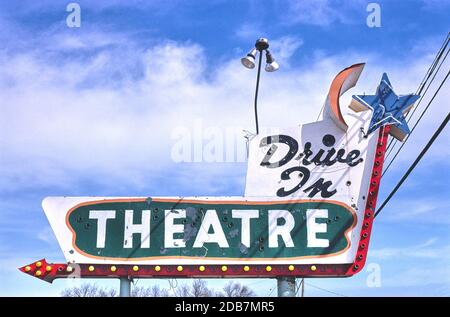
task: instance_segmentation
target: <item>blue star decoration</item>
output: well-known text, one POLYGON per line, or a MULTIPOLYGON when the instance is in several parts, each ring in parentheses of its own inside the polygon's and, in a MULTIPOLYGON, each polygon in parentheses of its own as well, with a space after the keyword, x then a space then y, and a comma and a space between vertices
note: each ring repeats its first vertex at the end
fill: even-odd
POLYGON ((412 107, 415 101, 417 101, 420 96, 415 94, 411 94, 400 96, 396 95, 386 73, 384 73, 375 95, 353 95, 350 107, 353 110, 357 112, 364 111, 368 109, 372 110, 372 116, 367 133, 365 134, 367 135, 375 131, 380 127, 386 125, 391 125, 390 134, 398 140, 403 141, 410 132, 409 128, 405 119, 405 116, 412 107))

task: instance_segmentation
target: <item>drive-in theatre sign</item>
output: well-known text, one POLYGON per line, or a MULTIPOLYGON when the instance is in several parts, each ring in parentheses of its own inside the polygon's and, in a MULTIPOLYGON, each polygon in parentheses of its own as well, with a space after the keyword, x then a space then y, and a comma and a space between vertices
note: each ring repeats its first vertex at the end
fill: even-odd
POLYGON ((349 114, 342 114, 338 97, 355 85, 365 64, 358 64, 342 70, 332 82, 325 104, 323 120, 288 128, 280 128, 276 134, 259 133, 250 139, 245 195, 240 197, 49 197, 44 199, 43 208, 67 260, 67 264, 49 264, 44 259, 23 267, 23 271, 48 281, 69 276, 75 272, 81 277, 137 276, 142 277, 184 276, 197 277, 232 276, 350 276, 361 270, 365 263, 388 135, 402 140, 409 131, 403 116, 417 99, 417 95, 397 96, 385 74, 374 95, 353 95, 349 114))

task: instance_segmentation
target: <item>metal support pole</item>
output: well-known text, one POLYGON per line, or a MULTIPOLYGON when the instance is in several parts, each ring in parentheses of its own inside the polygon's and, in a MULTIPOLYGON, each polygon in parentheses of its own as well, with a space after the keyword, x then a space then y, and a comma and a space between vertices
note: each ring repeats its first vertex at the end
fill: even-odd
POLYGON ((261 49, 259 52, 259 60, 258 64, 257 77, 255 95, 254 106, 255 114, 256 130, 256 134, 259 134, 258 113, 257 115, 257 101, 258 97, 259 85, 261 69, 262 57, 263 52, 261 49))
POLYGON ((119 296, 122 297, 130 297, 131 295, 131 279, 130 279, 127 277, 120 277, 120 291, 119 296))
POLYGON ((302 278, 301 285, 301 297, 304 297, 305 281, 305 280, 306 279, 302 278))
POLYGON ((295 277, 289 277, 286 276, 282 277, 278 277, 277 280, 277 285, 278 297, 295 297, 295 277))

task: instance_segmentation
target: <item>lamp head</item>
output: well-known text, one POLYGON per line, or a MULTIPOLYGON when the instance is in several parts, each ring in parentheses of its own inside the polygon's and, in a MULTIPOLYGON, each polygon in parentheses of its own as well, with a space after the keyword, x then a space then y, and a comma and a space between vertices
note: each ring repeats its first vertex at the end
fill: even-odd
POLYGON ((241 62, 243 66, 249 69, 253 69, 255 66, 255 60, 257 52, 257 50, 256 48, 251 50, 246 56, 241 59, 241 62))
POLYGON ((255 48, 250 51, 246 56, 241 59, 241 62, 243 66, 249 69, 255 68, 255 62, 258 51, 263 55, 263 51, 266 51, 266 65, 265 70, 268 72, 273 72, 279 69, 279 65, 268 50, 269 46, 268 40, 265 38, 259 38, 255 44, 255 48))
POLYGON ((265 69, 268 72, 273 72, 279 69, 279 65, 275 60, 269 50, 266 50, 266 64, 267 62, 265 69))

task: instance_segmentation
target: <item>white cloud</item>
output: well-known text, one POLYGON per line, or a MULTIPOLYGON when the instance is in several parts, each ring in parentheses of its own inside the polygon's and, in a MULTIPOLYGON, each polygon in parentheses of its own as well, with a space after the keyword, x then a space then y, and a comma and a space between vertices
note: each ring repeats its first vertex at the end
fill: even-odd
MULTIPOLYGON (((255 73, 242 67, 237 55, 214 67, 200 45, 188 42, 161 41, 153 46, 145 46, 120 34, 85 31, 76 35, 54 30, 54 34, 47 34, 48 40, 35 47, 32 41, 28 50, 8 50, 0 52, 0 62, 4 65, 0 75, 1 117, 1 186, 4 190, 55 185, 73 189, 80 176, 100 180, 102 184, 114 187, 134 185, 138 188, 153 188, 158 179, 173 175, 202 178, 203 182, 197 182, 200 190, 203 183, 213 184, 213 178, 223 177, 232 182, 242 178, 246 165, 240 165, 232 172, 227 168, 194 168, 188 165, 177 165, 170 161, 170 150, 174 141, 171 137, 172 128, 179 126, 192 127, 194 120, 201 119, 208 125, 224 129, 231 126, 253 131, 253 97, 255 73), (103 39, 93 46, 89 44, 96 39, 103 39)), ((353 52, 337 55, 318 54, 298 69, 288 67, 291 57, 302 44, 302 39, 288 36, 272 40, 273 51, 281 66, 280 72, 263 73, 259 101, 260 126, 290 126, 315 120, 325 99, 331 80, 343 68, 365 59, 368 63, 357 87, 343 98, 343 106, 350 100, 351 92, 373 92, 383 71, 388 70, 395 88, 400 92, 409 92, 416 87, 430 61, 430 56, 420 60, 385 62, 376 55, 353 52)), ((224 189, 225 184, 216 184, 216 190, 224 189)), ((186 183, 181 180, 173 179, 172 184, 186 183)))
POLYGON ((372 259, 379 260, 385 260, 389 259, 397 261, 401 258, 404 260, 404 258, 414 258, 433 259, 437 259, 441 260, 450 259, 450 246, 436 245, 439 240, 436 238, 430 238, 429 240, 413 246, 373 249, 369 251, 369 255, 372 259))
MULTIPOLYGON (((411 223, 433 225, 450 225, 450 219, 448 219, 448 211, 450 207, 450 200, 446 197, 440 197, 434 193, 418 193, 413 189, 416 187, 423 187, 426 182, 419 179, 419 184, 408 185, 412 186, 403 190, 409 189, 408 195, 405 198, 401 197, 397 197, 391 201, 389 203, 377 219, 390 223, 411 223)), ((447 180, 444 177, 437 186, 445 186, 447 180)))
POLYGON ((295 53, 303 44, 303 40, 297 37, 291 36, 283 36, 283 37, 276 39, 271 43, 272 48, 272 53, 275 58, 280 65, 283 65, 283 68, 289 68, 291 59, 295 53))
POLYGON ((322 26, 328 26, 335 22, 344 23, 354 23, 352 16, 359 14, 365 14, 366 2, 364 1, 320 0, 311 1, 305 0, 289 0, 280 2, 279 5, 283 8, 285 13, 283 21, 292 24, 308 24, 322 26))
MULTIPOLYGON (((224 129, 229 126, 238 126, 253 131, 253 99, 255 72, 241 68, 238 56, 232 56, 224 63, 217 65, 209 61, 204 48, 195 43, 162 41, 152 45, 144 45, 123 34, 89 30, 74 34, 60 33, 55 29, 33 40, 24 31, 5 26, 0 22, 4 31, 0 38, 1 42, 10 34, 9 42, 21 48, 0 50, 0 101, 0 188, 5 195, 16 190, 55 188, 68 194, 77 194, 84 185, 80 180, 97 180, 104 193, 120 190, 129 194, 139 191, 162 190, 177 196, 181 187, 199 194, 226 194, 244 184, 245 165, 211 164, 175 164, 170 161, 171 131, 176 126, 191 126, 194 121, 200 119, 207 124, 224 129)), ((387 60, 381 55, 350 51, 339 54, 319 52, 305 64, 296 68, 288 67, 290 60, 302 43, 300 38, 284 37, 271 41, 275 56, 281 65, 280 71, 271 74, 263 73, 259 106, 260 122, 263 126, 290 126, 315 120, 323 103, 332 79, 342 68, 361 61, 368 62, 357 86, 344 96, 342 105, 347 104, 352 93, 373 93, 383 71, 387 71, 397 93, 408 93, 414 91, 436 53, 429 49, 430 44, 420 48, 422 57, 414 60, 387 60)), ((396 167, 407 165, 425 142, 448 109, 449 89, 443 90, 399 158, 396 167)), ((381 217, 397 222, 412 219, 425 223, 443 223, 447 217, 447 202, 436 207, 435 200, 409 200, 399 205, 398 212, 386 213, 381 217)), ((327 25, 332 21, 348 22, 348 17, 343 15, 330 0, 307 5, 302 1, 292 13, 292 22, 327 25)), ((439 259, 439 253, 449 254, 448 248, 438 246, 433 239, 420 246, 403 248, 389 248, 374 250, 371 255, 381 260, 399 256, 416 260, 439 259)), ((393 279, 383 285, 418 285, 429 282, 448 282, 448 265, 436 269, 431 264, 425 269, 403 269, 397 280, 393 279)), ((26 210, 18 199, 14 211, 8 213, 2 207, 0 223, 7 229, 13 220, 19 230, 30 230, 19 226, 36 221, 36 215, 26 214, 26 219, 20 219, 15 211, 19 208, 26 210)), ((450 152, 447 145, 427 154, 428 159, 420 164, 429 166, 447 158, 450 152)), ((37 259, 1 257, 4 265, 19 274, 16 267, 37 260, 37 259)), ((55 244, 46 227, 42 232, 32 231, 38 239, 55 244)), ((439 138, 444 146, 450 140, 448 132, 439 138)), ((255 26, 248 34, 242 33, 240 37, 251 36, 259 31, 255 26)), ((60 251, 50 255, 55 260, 60 251)), ((33 210, 41 209, 37 203, 33 210)))
MULTIPOLYGON (((450 282, 450 269, 447 263, 443 262, 439 264, 434 262, 435 263, 428 263, 422 266, 408 267, 404 268, 400 273, 394 274, 383 278, 383 287, 402 287, 402 288, 414 286, 419 287, 424 287, 434 284, 442 288, 442 292, 447 294, 440 294, 442 296, 447 296, 450 290, 448 286, 450 282)), ((439 295, 440 291, 435 290, 434 293, 439 295)), ((416 291, 415 294, 420 294, 420 291, 416 291)))
POLYGON ((264 29, 261 25, 254 23, 250 23, 248 22, 241 25, 235 30, 234 35, 236 37, 243 40, 247 40, 254 41, 258 38, 266 36, 266 31, 264 31, 264 29))
POLYGON ((55 236, 50 226, 47 226, 38 232, 37 237, 38 239, 52 245, 56 244, 55 243, 55 236))
MULTIPOLYGON (((399 246, 374 249, 369 250, 369 258, 374 262, 381 266, 381 278, 382 286, 380 294, 389 294, 390 288, 395 293, 403 293, 408 294, 407 288, 413 286, 420 286, 425 290, 411 292, 410 295, 430 294, 443 295, 448 296, 450 279, 450 269, 448 265, 450 258, 450 245, 447 244, 448 239, 441 236, 436 236, 414 245, 399 246)), ((407 241, 413 241, 409 237, 407 241)), ((392 242, 398 245, 400 242, 392 242)))

